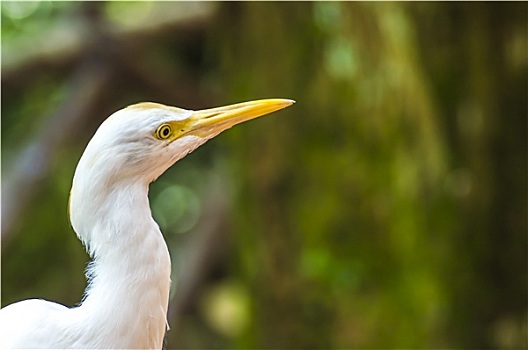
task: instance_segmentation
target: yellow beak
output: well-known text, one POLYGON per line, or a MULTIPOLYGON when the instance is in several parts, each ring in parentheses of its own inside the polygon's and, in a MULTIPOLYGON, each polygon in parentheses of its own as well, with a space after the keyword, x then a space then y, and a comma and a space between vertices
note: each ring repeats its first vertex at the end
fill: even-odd
POLYGON ((200 136, 207 136, 216 134, 235 125, 273 112, 289 106, 296 102, 288 99, 263 99, 220 107, 197 111, 193 112, 189 120, 190 127, 188 132, 200 136))

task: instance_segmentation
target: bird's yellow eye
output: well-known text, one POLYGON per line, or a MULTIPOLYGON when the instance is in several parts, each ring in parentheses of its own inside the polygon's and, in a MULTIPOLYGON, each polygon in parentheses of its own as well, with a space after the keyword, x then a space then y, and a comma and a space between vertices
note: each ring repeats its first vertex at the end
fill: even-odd
POLYGON ((157 129, 155 133, 155 137, 161 140, 166 140, 170 136, 172 132, 172 128, 171 125, 167 124, 161 124, 157 129))

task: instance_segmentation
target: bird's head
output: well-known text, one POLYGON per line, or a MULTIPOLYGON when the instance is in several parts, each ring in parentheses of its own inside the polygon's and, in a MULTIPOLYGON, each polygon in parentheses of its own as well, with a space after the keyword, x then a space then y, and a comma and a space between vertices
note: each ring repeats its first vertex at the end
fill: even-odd
POLYGON ((132 214, 127 205, 133 202, 132 208, 140 207, 140 211, 135 213, 150 213, 137 202, 139 196, 143 199, 149 183, 153 181, 178 160, 221 132, 239 123, 264 115, 291 105, 295 101, 282 99, 266 99, 197 111, 187 110, 155 103, 139 103, 115 112, 102 123, 88 144, 75 171, 68 208, 71 224, 80 238, 88 248, 90 254, 95 254, 99 243, 113 240, 113 236, 104 236, 108 230, 100 227, 105 225, 111 227, 116 225, 106 219, 130 221, 132 214))
POLYGON ((187 110, 155 103, 141 103, 130 106, 116 112, 103 122, 89 143, 77 167, 76 177, 85 174, 89 176, 91 181, 104 181, 106 186, 122 180, 129 181, 133 179, 148 182, 152 182, 174 163, 205 142, 225 130, 237 124, 275 111, 291 105, 294 101, 283 99, 266 99, 197 111, 187 110))

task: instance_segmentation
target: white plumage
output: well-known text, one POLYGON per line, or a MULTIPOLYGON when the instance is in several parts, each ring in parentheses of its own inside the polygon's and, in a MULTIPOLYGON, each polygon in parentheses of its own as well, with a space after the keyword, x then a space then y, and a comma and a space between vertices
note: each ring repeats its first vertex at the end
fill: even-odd
POLYGON ((148 199, 148 185, 177 161, 212 137, 236 124, 291 105, 291 100, 271 99, 243 103, 196 112, 154 103, 142 103, 128 107, 115 113, 103 122, 87 146, 79 162, 74 176, 69 204, 70 220, 73 228, 86 247, 93 260, 88 270, 89 285, 79 306, 71 308, 55 303, 34 299, 14 303, 0 310, 0 348, 98 348, 102 349, 121 348, 161 348, 168 325, 166 318, 169 297, 171 264, 168 250, 160 230, 151 215, 148 199))

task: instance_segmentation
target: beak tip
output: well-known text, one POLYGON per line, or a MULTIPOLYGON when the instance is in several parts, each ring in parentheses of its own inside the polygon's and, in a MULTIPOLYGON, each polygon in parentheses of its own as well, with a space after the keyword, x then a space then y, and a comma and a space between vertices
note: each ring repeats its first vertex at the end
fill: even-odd
POLYGON ((296 103, 296 101, 292 99, 282 99, 283 105, 284 105, 283 109, 284 108, 296 103))

